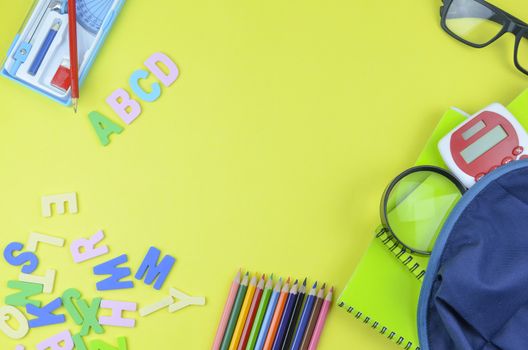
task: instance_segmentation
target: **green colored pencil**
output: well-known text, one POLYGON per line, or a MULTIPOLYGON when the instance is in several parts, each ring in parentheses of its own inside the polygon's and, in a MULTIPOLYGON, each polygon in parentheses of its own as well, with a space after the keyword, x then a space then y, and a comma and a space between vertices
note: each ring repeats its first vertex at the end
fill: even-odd
POLYGON ((247 345, 245 350, 253 350, 256 344, 261 327, 267 308, 273 289, 273 275, 268 280, 265 287, 253 325, 251 331, 247 345))
POLYGON ((225 334, 220 347, 220 350, 228 350, 236 325, 245 296, 248 288, 249 272, 247 272, 244 277, 240 285, 228 323, 226 329, 225 334))

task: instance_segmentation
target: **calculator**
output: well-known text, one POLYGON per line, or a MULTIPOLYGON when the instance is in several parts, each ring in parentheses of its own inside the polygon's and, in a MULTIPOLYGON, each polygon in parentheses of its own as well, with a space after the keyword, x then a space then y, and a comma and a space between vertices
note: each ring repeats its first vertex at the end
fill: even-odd
POLYGON ((448 167, 452 172, 468 189, 487 174, 499 167, 515 160, 528 158, 528 135, 525 130, 515 117, 502 105, 498 103, 494 103, 470 117, 464 122, 441 139, 438 145, 441 156, 448 167))

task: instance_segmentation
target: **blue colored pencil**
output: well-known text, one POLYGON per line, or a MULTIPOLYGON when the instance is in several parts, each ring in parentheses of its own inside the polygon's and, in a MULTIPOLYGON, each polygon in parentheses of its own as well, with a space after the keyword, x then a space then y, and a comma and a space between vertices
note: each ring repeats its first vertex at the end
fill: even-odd
POLYGON ((309 293, 304 306, 295 335, 293 339, 291 350, 299 350, 312 312, 315 303, 316 297, 317 282, 316 282, 309 293))
POLYGON ((282 346, 286 333, 293 311, 298 294, 298 281, 295 281, 294 285, 290 291, 279 326, 276 337, 273 344, 272 350, 281 350, 282 346))
POLYGON ((307 279, 305 278, 302 284, 299 289, 297 297, 290 321, 289 322, 285 338, 282 345, 281 350, 290 350, 290 345, 291 345, 302 309, 304 300, 305 300, 307 279))
POLYGON ((282 282, 282 278, 280 278, 276 285, 274 289, 270 300, 268 306, 257 340, 254 350, 262 350, 266 339, 275 309, 280 295, 282 282))

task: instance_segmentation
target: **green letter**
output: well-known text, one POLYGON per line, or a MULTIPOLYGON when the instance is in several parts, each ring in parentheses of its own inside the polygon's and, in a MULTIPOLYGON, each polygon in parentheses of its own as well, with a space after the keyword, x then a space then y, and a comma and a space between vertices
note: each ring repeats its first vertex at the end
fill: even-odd
POLYGON ((107 146, 110 142, 109 136, 114 133, 120 134, 123 130, 123 128, 117 124, 107 118, 103 115, 93 110, 88 116, 92 125, 93 126, 98 137, 102 145, 107 146))
POLYGON ((39 294, 43 292, 43 285, 41 284, 31 283, 12 280, 8 282, 7 286, 12 289, 19 289, 21 292, 7 296, 5 300, 5 303, 12 306, 20 306, 24 307, 28 304, 31 304, 37 307, 41 307, 41 301, 37 301, 29 300, 30 297, 39 294))

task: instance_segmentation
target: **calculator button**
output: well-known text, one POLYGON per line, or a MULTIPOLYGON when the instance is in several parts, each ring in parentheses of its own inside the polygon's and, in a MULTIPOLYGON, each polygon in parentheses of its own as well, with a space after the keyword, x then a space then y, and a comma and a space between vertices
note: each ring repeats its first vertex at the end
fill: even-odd
POLYGON ((513 158, 511 157, 505 157, 502 161, 502 165, 505 165, 511 162, 512 160, 513 162, 513 158))
POLYGON ((485 173, 480 173, 476 175, 474 179, 475 181, 476 182, 477 182, 485 176, 485 173))
POLYGON ((521 146, 518 146, 513 149, 512 154, 516 156, 520 155, 524 150, 525 149, 521 146))

